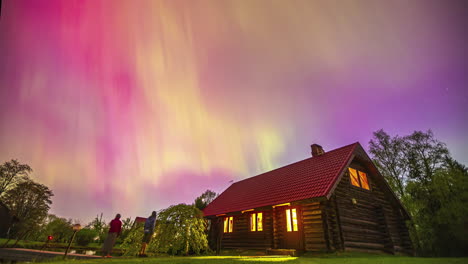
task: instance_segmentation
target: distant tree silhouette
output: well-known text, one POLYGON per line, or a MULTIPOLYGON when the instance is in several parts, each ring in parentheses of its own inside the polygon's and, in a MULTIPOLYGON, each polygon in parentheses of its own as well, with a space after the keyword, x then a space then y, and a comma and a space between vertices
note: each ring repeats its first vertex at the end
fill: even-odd
POLYGON ((194 204, 198 209, 202 210, 210 203, 216 198, 217 194, 214 192, 210 190, 206 190, 204 193, 195 199, 194 204))

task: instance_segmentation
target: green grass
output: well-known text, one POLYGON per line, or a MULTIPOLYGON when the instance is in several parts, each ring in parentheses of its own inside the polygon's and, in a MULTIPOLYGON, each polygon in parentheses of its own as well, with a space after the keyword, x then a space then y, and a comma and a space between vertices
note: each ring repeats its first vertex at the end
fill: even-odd
MULTIPOLYGON (((20 240, 16 246, 14 247, 22 248, 26 248, 35 249, 39 248, 43 246, 45 242, 32 241, 20 240)), ((79 246, 74 243, 72 244, 72 248, 78 248, 95 249, 99 250, 102 246, 102 243, 93 243, 95 242, 91 243, 86 246, 79 246)), ((51 242, 49 247, 65 247, 69 244, 67 243, 61 243, 51 242)), ((8 242, 7 247, 12 247, 13 245, 16 241, 16 239, 12 239, 8 242)), ((2 246, 7 240, 8 239, 2 238, 0 238, 0 246, 2 246)), ((119 249, 121 246, 121 244, 116 244, 113 248, 119 249)))
MULTIPOLYGON (((42 246, 44 243, 45 242, 28 241, 20 240, 16 246, 16 247, 21 248, 33 248, 42 246)), ((11 247, 16 241, 16 239, 12 239, 8 242, 7 247, 11 247)), ((1 247, 4 243, 8 241, 8 239, 2 238, 0 238, 0 245, 1 247)))
POLYGON ((266 264, 270 263, 275 264, 362 264, 370 263, 375 264, 440 264, 438 263, 457 264, 468 263, 468 258, 425 258, 366 254, 349 254, 333 255, 310 256, 294 257, 272 256, 211 256, 189 257, 167 257, 145 258, 121 258, 107 259, 85 260, 77 261, 73 260, 53 262, 55 264, 67 263, 86 264, 102 263, 123 264, 137 263, 156 264, 228 264, 266 264))

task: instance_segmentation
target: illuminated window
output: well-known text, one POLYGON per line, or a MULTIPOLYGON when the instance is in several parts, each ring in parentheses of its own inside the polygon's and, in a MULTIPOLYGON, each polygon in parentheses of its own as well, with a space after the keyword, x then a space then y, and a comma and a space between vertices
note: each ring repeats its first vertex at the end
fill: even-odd
POLYGON ((366 173, 359 171, 359 178, 361 183, 361 187, 368 190, 370 189, 369 186, 369 184, 367 178, 366 173))
POLYGON ((225 217, 224 220, 224 233, 229 233, 233 232, 233 218, 232 216, 230 217, 225 217))
POLYGON ((251 214, 250 219, 251 226, 250 230, 252 231, 256 231, 256 213, 252 213, 254 214, 251 214))
POLYGON ((258 213, 257 216, 257 231, 263 231, 263 215, 262 213, 258 213))
POLYGON ((229 217, 229 233, 233 232, 233 217, 231 217, 233 216, 229 217))
POLYGON ((287 231, 290 232, 294 231, 298 231, 298 225, 297 212, 295 208, 291 209, 288 209, 284 212, 286 212, 286 219, 287 231))
POLYGON ((296 209, 292 209, 292 215, 293 231, 298 231, 298 225, 297 218, 296 209))
POLYGON ((263 231, 263 213, 252 213, 250 216, 250 231, 263 231))
POLYGON ((363 172, 352 168, 348 168, 350 177, 351 184, 354 186, 356 186, 365 189, 370 190, 370 186, 368 181, 367 174, 363 172))
POLYGON ((225 217, 224 220, 224 233, 227 233, 228 231, 228 217, 225 217))
POLYGON ((353 169, 354 168, 349 168, 349 172, 350 176, 351 184, 355 186, 360 187, 358 175, 357 170, 353 169))

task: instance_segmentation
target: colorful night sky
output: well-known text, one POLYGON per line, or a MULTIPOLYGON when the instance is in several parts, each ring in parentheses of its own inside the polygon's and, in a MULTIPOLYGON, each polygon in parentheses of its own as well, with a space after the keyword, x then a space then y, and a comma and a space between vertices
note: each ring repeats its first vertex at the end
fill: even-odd
POLYGON ((467 33, 468 1, 419 0, 405 1, 287 1, 277 0, 97 1, 31 1, 7 0, 3 2, 0 24, 0 163, 15 158, 32 166, 34 179, 49 186, 55 193, 51 213, 87 222, 101 211, 108 220, 118 211, 125 217, 144 216, 173 204, 191 201, 208 188, 220 193, 230 183, 310 156, 310 144, 319 142, 327 151, 359 140, 365 148, 374 131, 382 128, 391 134, 406 135, 415 130, 432 129, 437 138, 446 142, 453 156, 468 165, 468 74, 467 33))

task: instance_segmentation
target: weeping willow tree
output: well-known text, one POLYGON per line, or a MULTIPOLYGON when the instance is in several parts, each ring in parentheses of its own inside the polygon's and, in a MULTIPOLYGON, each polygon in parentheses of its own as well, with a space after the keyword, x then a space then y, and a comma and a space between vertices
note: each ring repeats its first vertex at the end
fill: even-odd
POLYGON ((201 211, 193 205, 178 204, 161 211, 158 215, 155 228, 155 234, 149 246, 149 251, 156 253, 167 253, 173 255, 177 255, 200 254, 209 250, 206 231, 206 222, 201 211))
POLYGON ((124 256, 136 256, 141 248, 141 244, 143 236, 143 223, 134 223, 134 225, 129 230, 127 235, 122 243, 121 247, 124 251, 124 256))

